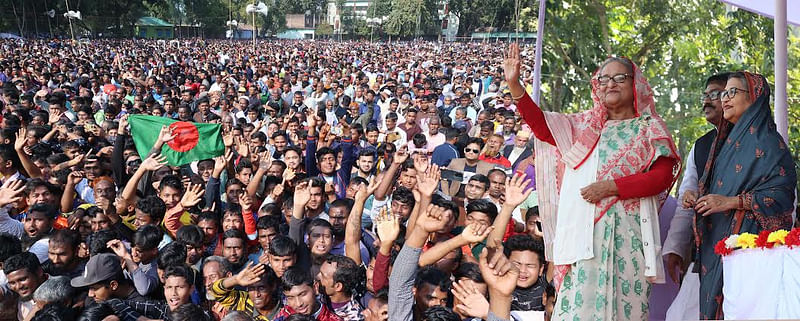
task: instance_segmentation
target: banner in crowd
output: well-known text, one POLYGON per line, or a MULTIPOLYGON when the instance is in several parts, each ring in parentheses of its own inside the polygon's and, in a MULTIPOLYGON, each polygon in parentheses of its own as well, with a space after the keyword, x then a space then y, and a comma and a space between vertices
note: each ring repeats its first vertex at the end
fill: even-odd
POLYGON ((139 155, 146 157, 158 138, 162 126, 169 126, 175 138, 163 145, 161 154, 165 156, 169 165, 176 166, 184 165, 198 160, 207 159, 222 155, 224 151, 224 145, 222 140, 220 124, 209 124, 178 121, 167 118, 147 115, 129 115, 130 131, 139 155))

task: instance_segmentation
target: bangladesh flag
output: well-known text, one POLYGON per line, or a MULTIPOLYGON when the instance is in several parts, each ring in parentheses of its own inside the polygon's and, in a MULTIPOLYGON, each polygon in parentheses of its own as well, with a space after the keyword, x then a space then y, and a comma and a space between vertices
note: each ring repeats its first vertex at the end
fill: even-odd
POLYGON ((163 126, 169 126, 173 131, 175 138, 162 146, 161 154, 165 156, 169 165, 178 166, 184 165, 197 160, 209 159, 224 154, 224 146, 221 135, 221 124, 207 124, 178 121, 162 117, 135 114, 129 116, 130 131, 139 155, 144 158, 153 147, 163 126))

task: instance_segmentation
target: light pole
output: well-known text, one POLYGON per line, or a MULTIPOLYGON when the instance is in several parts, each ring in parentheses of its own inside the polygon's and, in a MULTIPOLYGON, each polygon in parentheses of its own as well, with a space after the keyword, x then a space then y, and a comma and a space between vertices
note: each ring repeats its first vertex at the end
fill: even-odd
POLYGON ((380 25, 385 21, 386 17, 376 17, 372 18, 367 18, 366 22, 370 25, 371 29, 370 38, 370 42, 374 41, 373 40, 374 29, 376 25, 380 25))
POLYGON ((256 19, 256 13, 262 14, 266 16, 268 15, 268 8, 263 2, 259 2, 257 5, 253 4, 248 4, 246 8, 246 12, 252 14, 252 21, 253 25, 252 28, 253 44, 253 49, 255 52, 256 44, 256 37, 257 29, 256 22, 255 17, 256 19))
MULTIPOLYGON (((73 42, 75 41, 74 32, 71 20, 73 19, 69 17, 66 18, 68 18, 69 26, 70 26, 71 38, 73 42)), ((68 0, 65 0, 66 8, 68 14, 70 12, 69 7, 68 0)))

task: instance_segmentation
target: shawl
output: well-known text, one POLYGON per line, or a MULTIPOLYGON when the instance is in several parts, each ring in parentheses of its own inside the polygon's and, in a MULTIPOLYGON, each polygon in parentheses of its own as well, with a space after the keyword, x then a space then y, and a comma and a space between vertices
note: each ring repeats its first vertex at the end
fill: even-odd
MULTIPOLYGON (((750 98, 753 102, 745 111, 735 125, 724 120, 719 127, 720 131, 712 145, 710 155, 705 165, 705 172, 699 183, 699 195, 716 194, 726 196, 742 195, 751 206, 753 211, 731 211, 737 214, 731 222, 730 233, 738 233, 745 215, 756 222, 761 230, 771 231, 782 228, 791 228, 794 197, 794 191, 797 183, 795 165, 786 143, 777 131, 769 104, 770 96, 769 84, 762 75, 744 72, 748 85, 750 98)), ((696 216, 696 241, 699 245, 703 229, 698 227, 706 217, 696 216)))
MULTIPOLYGON (((539 209, 542 220, 545 244, 545 257, 553 258, 553 240, 555 236, 557 210, 561 184, 566 166, 576 169, 588 158, 598 142, 608 116, 607 110, 598 96, 599 82, 597 78, 600 67, 591 79, 593 107, 589 110, 574 114, 563 114, 551 112, 544 112, 546 123, 556 143, 554 146, 535 138, 535 165, 536 177, 555 177, 555 179, 537 179, 536 184, 539 197, 539 209)), ((644 119, 647 123, 628 144, 618 147, 620 152, 610 158, 609 162, 600 166, 597 175, 598 179, 616 179, 646 171, 653 163, 657 154, 656 144, 669 146, 670 156, 678 160, 673 170, 672 185, 677 178, 681 167, 677 150, 665 123, 656 111, 652 89, 638 67, 632 63, 634 78, 634 99, 635 117, 644 119)), ((595 205, 601 210, 595 212, 595 223, 599 220, 612 205, 619 201, 618 197, 607 197, 595 205)), ((635 199, 625 206, 639 206, 639 199, 635 199)), ((658 198, 663 201, 666 197, 666 191, 658 198)))

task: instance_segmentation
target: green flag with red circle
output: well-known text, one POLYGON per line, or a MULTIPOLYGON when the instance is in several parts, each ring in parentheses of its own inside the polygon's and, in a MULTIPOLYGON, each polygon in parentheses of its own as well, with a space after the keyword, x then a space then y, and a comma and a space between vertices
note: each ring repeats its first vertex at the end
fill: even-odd
POLYGON ((163 145, 161 154, 165 156, 169 165, 180 166, 199 160, 208 159, 222 155, 224 151, 220 124, 210 124, 179 121, 162 117, 135 114, 129 116, 130 132, 135 144, 136 149, 141 157, 146 157, 154 145, 163 126, 171 127, 174 138, 163 145))

